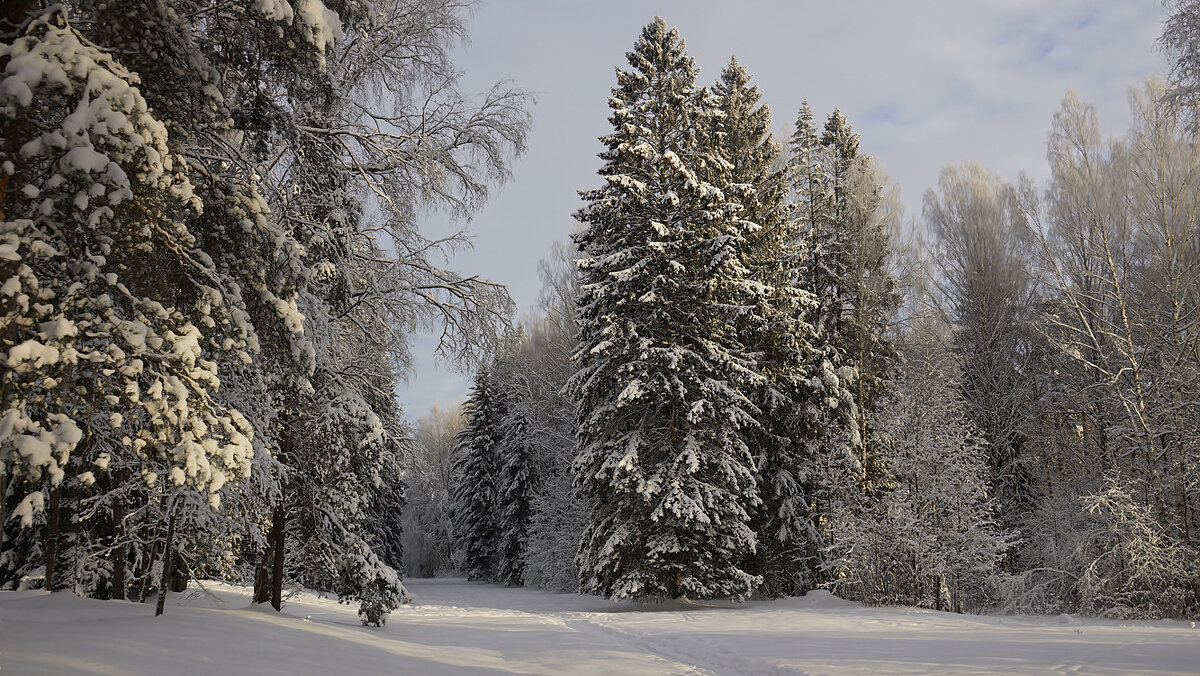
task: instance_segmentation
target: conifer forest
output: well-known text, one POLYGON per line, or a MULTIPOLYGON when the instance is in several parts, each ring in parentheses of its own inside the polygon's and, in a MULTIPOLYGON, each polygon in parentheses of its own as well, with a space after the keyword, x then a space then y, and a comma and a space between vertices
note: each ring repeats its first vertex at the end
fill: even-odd
MULTIPOLYGON (((1200 658, 1200 222, 1200 0, 1165 0, 1150 51, 1162 55, 1165 71, 1129 85, 1127 123, 1114 128, 1082 94, 1060 90, 1058 109, 1026 135, 1043 140, 1045 170, 1011 175, 952 160, 908 210, 871 137, 832 99, 779 111, 741 53, 700 70, 681 31, 647 4, 621 50, 607 54, 609 80, 577 106, 604 126, 573 210, 542 229, 541 291, 527 312, 506 286, 455 260, 484 221, 470 221, 515 178, 540 131, 539 92, 512 78, 479 86, 457 62, 470 38, 492 30, 468 0, 4 0, 0 14, 0 665, 21 673, 277 673, 253 660, 200 663, 172 634, 216 631, 225 608, 252 608, 239 639, 305 655, 304 632, 333 623, 311 646, 351 673, 765 673, 863 673, 818 652, 777 656, 748 642, 717 650, 722 621, 748 637, 848 623, 841 638, 871 655, 870 637, 853 628, 909 613, 928 623, 995 622, 969 640, 1031 646, 1062 617, 1092 651, 1161 641, 1161 649, 1111 658, 1097 673, 1188 673, 1200 658), (487 627, 471 625, 446 644, 422 635, 478 606, 514 630, 549 616, 556 633, 493 649, 487 627), (470 383, 464 400, 408 411, 396 392, 432 386, 420 341, 470 383), (99 661, 96 671, 54 660, 129 635, 180 661, 99 661), (732 619, 670 630, 697 610, 732 619), (364 646, 388 639, 389 661, 368 664, 364 646), (539 652, 574 644, 590 662, 539 652)), ((874 673, 994 673, 1001 662, 918 659, 875 656, 874 673)), ((1052 647, 1032 649, 1025 671, 1066 667, 1052 647)), ((954 641, 931 623, 904 645, 954 641)))

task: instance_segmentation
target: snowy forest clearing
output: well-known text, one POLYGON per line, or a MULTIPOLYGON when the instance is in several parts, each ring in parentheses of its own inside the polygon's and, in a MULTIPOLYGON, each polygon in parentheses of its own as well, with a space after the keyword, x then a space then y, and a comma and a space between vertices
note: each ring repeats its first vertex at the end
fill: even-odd
POLYGON ((292 596, 281 614, 250 608, 249 588, 207 584, 208 595, 193 589, 172 598, 176 605, 156 620, 147 605, 86 599, 34 591, 0 592, 0 671, 6 676, 33 674, 354 674, 373 673, 450 674, 518 673, 541 674, 844 674, 1017 673, 1182 674, 1200 671, 1200 631, 1187 621, 1111 622, 1060 617, 981 617, 906 608, 867 608, 817 592, 804 598, 730 606, 718 604, 616 605, 597 598, 443 579, 419 579, 406 582, 416 601, 395 611, 384 628, 362 628, 353 607, 307 593, 292 596))
MULTIPOLYGON (((471 237, 465 228, 531 145, 533 94, 504 79, 474 95, 455 62, 476 0, 5 0, 0 5, 0 590, 0 614, 0 673, 600 673, 1178 673, 1200 670, 1200 204, 1200 0, 1172 0, 1159 46, 1174 62, 1170 76, 1131 87, 1128 130, 1106 140, 1095 107, 1070 91, 1050 123, 1043 176, 1011 182, 973 162, 945 168, 917 218, 905 218, 899 191, 840 107, 822 122, 803 98, 791 133, 783 136, 750 69, 732 56, 713 81, 661 15, 645 25, 617 71, 599 169, 585 180, 570 242, 538 267, 544 289, 526 316, 502 282, 445 267, 471 237), (474 376, 467 402, 409 425, 396 386, 416 375, 413 337, 430 330, 447 365, 474 376), (412 586, 419 602, 403 607, 402 573, 434 578, 412 586)), ((892 95, 854 80, 880 99, 854 119, 912 118, 892 95)), ((1003 43, 1040 20, 1033 14, 1001 29, 1003 43)), ((535 42, 582 75, 585 63, 535 42)), ((939 148, 910 133, 921 157, 939 148)), ((782 51, 763 60, 803 63, 782 51)))

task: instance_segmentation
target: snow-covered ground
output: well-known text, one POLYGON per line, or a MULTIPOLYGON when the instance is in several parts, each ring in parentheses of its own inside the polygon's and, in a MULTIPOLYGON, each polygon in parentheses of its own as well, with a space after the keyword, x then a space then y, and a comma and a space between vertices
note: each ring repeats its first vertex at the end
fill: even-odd
POLYGON ((905 674, 1022 673, 1169 674, 1200 673, 1200 629, 1188 622, 1111 622, 1062 618, 976 617, 901 608, 866 608, 819 593, 800 599, 740 604, 615 605, 599 599, 440 579, 407 581, 417 603, 397 610, 383 629, 359 627, 354 608, 308 594, 292 596, 283 613, 249 608, 247 589, 218 585, 178 595, 164 617, 153 618, 153 605, 83 600, 64 593, 0 592, 0 675, 34 674, 238 674, 302 676, 308 674, 905 674))

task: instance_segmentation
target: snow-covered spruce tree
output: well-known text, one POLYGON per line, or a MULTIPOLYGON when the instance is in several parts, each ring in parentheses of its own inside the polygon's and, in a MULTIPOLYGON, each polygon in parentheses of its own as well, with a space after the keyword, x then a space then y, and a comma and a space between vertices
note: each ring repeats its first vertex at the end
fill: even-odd
MULTIPOLYGON (((314 588, 334 591, 342 601, 359 600, 359 614, 365 624, 380 626, 404 594, 395 571, 381 561, 370 545, 368 521, 379 516, 367 513, 374 497, 370 488, 393 476, 400 451, 397 430, 387 424, 395 417, 380 415, 388 410, 378 400, 370 401, 356 385, 318 376, 314 409, 304 414, 313 418, 302 423, 312 436, 291 445, 288 461, 299 470, 288 478, 284 502, 285 514, 294 527, 285 532, 293 555, 291 578, 314 588)), ((388 378, 386 391, 390 392, 392 380, 388 378)))
MULTIPOLYGON (((813 112, 807 100, 804 100, 795 120, 792 136, 787 140, 792 173, 791 178, 794 191, 793 214, 803 232, 810 247, 830 248, 820 237, 832 234, 823 224, 830 218, 832 192, 825 167, 827 163, 827 153, 817 129, 813 112)), ((832 277, 833 271, 827 270, 825 275, 832 277)))
MULTIPOLYGON (((390 393, 395 376, 408 368, 405 334, 420 322, 444 327, 442 350, 458 361, 495 342, 496 326, 503 323, 508 298, 497 286, 441 268, 432 259, 465 239, 461 233, 432 243, 421 236, 414 217, 422 205, 437 205, 464 216, 481 203, 490 182, 504 178, 508 153, 521 150, 527 119, 523 94, 496 86, 478 105, 463 98, 448 52, 465 34, 462 7, 454 3, 361 0, 292 7, 285 2, 248 5, 242 15, 217 13, 203 25, 224 35, 207 41, 215 62, 234 61, 238 66, 222 68, 221 94, 232 103, 232 129, 213 144, 232 166, 248 167, 262 179, 262 194, 284 236, 298 243, 301 277, 292 289, 250 283, 268 324, 273 310, 296 335, 269 341, 283 359, 262 369, 275 414, 264 422, 274 454, 261 495, 268 496, 268 537, 248 533, 262 543, 257 559, 256 598, 279 603, 284 584, 321 584, 349 599, 360 590, 382 603, 394 594, 391 572, 363 547, 379 535, 368 527, 362 495, 381 496, 379 483, 394 477, 400 431, 390 393), (321 410, 344 420, 326 450, 306 446, 334 434, 321 410), (320 457, 333 449, 344 451, 333 464, 320 457), (261 27, 274 35, 250 40, 261 27), (385 430, 381 446, 375 422, 385 430)), ((364 601, 365 620, 382 617, 364 601)), ((387 495, 400 496, 403 487, 392 485, 387 495)))
POLYGON ((464 409, 467 424, 459 434, 453 461, 454 478, 452 486, 455 539, 460 549, 461 569, 469 579, 491 581, 497 577, 497 560, 498 520, 496 512, 496 497, 498 470, 497 446, 503 413, 489 366, 478 369, 464 409))
MULTIPOLYGON (((312 403, 290 420, 307 435, 291 441, 289 467, 297 471, 285 476, 284 505, 296 527, 287 533, 295 580, 307 586, 334 591, 342 601, 359 600, 359 614, 365 624, 380 625, 404 595, 395 571, 381 560, 371 546, 372 522, 389 517, 369 511, 385 481, 399 481, 402 446, 407 435, 400 423, 394 392, 396 366, 387 357, 400 338, 390 335, 395 319, 374 303, 319 305, 322 299, 338 297, 319 285, 313 287, 322 297, 305 299, 316 311, 306 313, 317 356, 312 403), (323 327, 317 318, 334 317, 323 327), (371 332, 361 330, 365 326, 378 327, 371 332)), ((347 260, 350 289, 363 284, 378 272, 362 264, 363 259, 382 258, 383 253, 358 236, 351 239, 350 252, 367 246, 368 255, 347 260)), ((393 494, 403 488, 393 482, 386 487, 393 494)))
POLYGON ((402 517, 407 507, 409 487, 406 461, 411 454, 415 441, 409 441, 411 430, 407 426, 394 429, 390 432, 393 444, 379 464, 378 483, 372 482, 367 491, 369 499, 363 509, 364 519, 362 536, 380 562, 402 575, 424 576, 415 571, 411 572, 407 569, 404 559, 405 543, 405 526, 402 517))
MULTIPOLYGON (((860 135, 856 133, 846 117, 839 109, 835 109, 827 118, 821 136, 821 143, 828 151, 824 167, 828 174, 828 183, 830 187, 830 199, 831 217, 835 223, 845 223, 850 218, 851 206, 851 193, 850 178, 855 162, 859 158, 860 142, 860 135)), ((844 278, 847 273, 843 270, 837 270, 838 278, 844 278)), ((844 259, 837 263, 845 266, 844 259)), ((845 231, 844 236, 849 237, 850 233, 845 231)))
POLYGON ((752 458, 741 431, 754 424, 755 409, 738 388, 754 376, 733 335, 753 284, 739 254, 753 225, 738 218, 739 207, 727 199, 729 164, 715 140, 719 111, 711 94, 695 89, 696 68, 677 32, 656 17, 627 54, 630 70, 619 70, 611 98, 613 133, 604 137, 603 187, 581 193, 588 204, 576 216, 587 227, 574 238, 581 251, 578 370, 571 382, 579 418, 576 478, 596 504, 578 555, 582 589, 614 598, 745 597, 759 580, 739 567, 755 548, 748 512, 758 506, 752 458))
POLYGON ((762 287, 755 311, 747 314, 738 329, 743 343, 754 356, 763 378, 753 391, 752 398, 759 410, 759 427, 749 431, 762 507, 754 512, 753 526, 757 537, 757 555, 746 563, 750 569, 764 578, 760 592, 772 596, 802 593, 817 583, 820 543, 809 507, 815 490, 816 466, 813 454, 824 426, 837 423, 840 403, 850 400, 841 378, 829 377, 834 369, 808 321, 817 304, 811 293, 801 287, 800 273, 806 261, 807 243, 787 201, 792 187, 788 170, 781 159, 782 149, 771 137, 770 112, 746 69, 734 59, 724 70, 714 91, 721 99, 721 143, 731 166, 731 192, 743 205, 742 217, 760 227, 748 237, 744 261, 762 287))
POLYGON ((881 470, 874 461, 874 431, 870 427, 871 412, 877 400, 886 393, 886 386, 898 361, 897 351, 887 334, 900 300, 891 268, 893 255, 891 237, 900 215, 898 197, 885 191, 884 180, 872 158, 860 153, 860 138, 840 111, 836 109, 828 118, 820 141, 827 150, 828 183, 831 190, 831 233, 825 236, 830 243, 821 255, 832 259, 823 266, 833 271, 832 288, 837 298, 831 301, 832 340, 856 371, 852 389, 857 409, 859 452, 866 489, 870 490, 879 479, 881 470))
POLYGON ((494 474, 492 563, 495 581, 510 585, 529 585, 561 591, 577 588, 574 562, 589 505, 573 484, 570 468, 575 455, 575 409, 563 389, 573 372, 571 354, 577 343, 573 320, 576 291, 574 253, 559 245, 553 262, 542 261, 543 289, 537 315, 529 317, 509 336, 501 352, 496 355, 487 374, 497 417, 489 426, 493 440, 494 474))
POLYGON ((497 581, 512 586, 523 585, 531 515, 531 503, 538 479, 531 439, 537 413, 531 390, 531 374, 525 370, 530 361, 525 356, 530 346, 527 333, 519 329, 511 338, 504 351, 498 358, 493 373, 498 394, 502 401, 503 416, 500 422, 495 452, 497 465, 496 498, 495 502, 497 538, 495 552, 497 581))
MULTIPOLYGON (((269 124, 262 115, 249 122, 238 111, 237 87, 260 85, 267 70, 279 82, 296 83, 299 74, 320 72, 308 66, 328 36, 309 25, 318 13, 279 25, 269 6, 256 6, 239 18, 233 12, 209 14, 204 22, 194 24, 175 4, 130 0, 107 0, 71 5, 88 40, 120 54, 121 63, 136 76, 138 90, 185 159, 195 196, 204 209, 176 214, 211 262, 210 280, 221 292, 218 309, 234 318, 228 337, 246 349, 213 354, 222 385, 217 400, 241 410, 255 431, 250 476, 223 488, 221 510, 180 508, 172 587, 181 589, 189 575, 236 577, 233 566, 242 538, 254 539, 265 499, 272 494, 269 450, 274 446, 271 424, 278 402, 272 401, 264 375, 287 381, 279 391, 304 390, 304 360, 296 364, 294 344, 303 340, 294 312, 279 310, 292 302, 305 273, 297 264, 294 242, 272 220, 253 162, 265 159, 238 147, 243 138, 258 139, 269 124), (245 69, 249 63, 258 63, 253 74, 245 69), (280 378, 289 369, 294 376, 280 378)), ((77 560, 85 561, 89 571, 74 586, 83 593, 121 598, 129 591, 142 598, 160 583, 162 541, 169 530, 160 488, 145 485, 134 465, 116 456, 97 477, 96 488, 72 530, 77 560)))
MULTIPOLYGON (((798 113, 789 146, 793 194, 790 213, 794 229, 802 243, 792 245, 802 253, 787 272, 791 285, 809 293, 813 299, 801 316, 811 329, 809 367, 790 373, 794 383, 809 396, 796 402, 790 438, 794 450, 788 457, 794 465, 789 477, 796 482, 807 502, 788 504, 790 545, 784 544, 784 550, 806 558, 802 565, 784 565, 780 579, 786 587, 767 592, 784 593, 826 580, 825 552, 828 544, 830 513, 845 502, 860 500, 864 482, 860 410, 852 388, 858 372, 848 352, 842 328, 843 303, 840 294, 848 234, 837 224, 834 203, 834 159, 815 126, 813 113, 806 100, 798 113), (798 520, 803 511, 808 518, 798 520)), ((782 529, 776 539, 785 544, 782 529)), ((780 482, 781 493, 789 487, 780 482)))
MULTIPOLYGON (((841 326, 843 311, 843 285, 848 233, 840 227, 836 196, 846 191, 843 185, 839 191, 836 183, 838 176, 846 174, 850 160, 835 157, 830 145, 824 141, 808 102, 804 101, 795 121, 795 128, 789 143, 794 179, 795 195, 794 199, 795 217, 809 249, 803 272, 803 287, 817 298, 817 309, 811 315, 817 335, 837 350, 846 350, 841 336, 841 326)), ((842 144, 844 152, 857 151, 857 136, 853 135, 842 144)))
MULTIPOLYGON (((800 109, 791 143, 795 190, 794 213, 809 248, 800 274, 800 286, 815 295, 817 305, 806 316, 815 333, 814 344, 822 355, 821 366, 810 382, 828 390, 822 403, 809 408, 808 434, 800 436, 814 461, 810 522, 817 525, 812 536, 822 539, 821 551, 829 551, 833 515, 867 506, 886 480, 886 471, 874 438, 881 431, 873 427, 874 408, 885 392, 899 358, 888 334, 900 301, 892 271, 891 232, 899 220, 898 200, 894 191, 885 190, 883 177, 869 157, 859 153, 859 138, 839 110, 829 116, 823 131, 819 134, 807 103, 800 109)), ((817 569, 827 571, 832 562, 820 559, 817 569)))
POLYGON ((289 457, 293 416, 311 401, 316 355, 300 305, 314 275, 309 229, 296 227, 280 197, 310 189, 298 181, 284 183, 287 172, 266 170, 271 165, 288 167, 293 143, 297 136, 286 127, 295 118, 287 103, 305 101, 312 91, 328 89, 329 73, 318 65, 324 61, 328 34, 304 29, 303 21, 290 21, 275 13, 270 5, 258 5, 238 18, 218 14, 197 36, 208 62, 225 73, 218 81, 224 117, 195 135, 197 162, 210 157, 206 164, 205 201, 208 208, 198 230, 206 248, 238 288, 246 319, 253 328, 259 351, 252 363, 223 363, 230 385, 226 395, 248 409, 262 440, 251 478, 236 490, 242 521, 233 525, 240 555, 238 579, 255 581, 255 601, 281 600, 282 572, 272 581, 273 546, 282 542, 282 534, 268 531, 276 521, 284 494, 282 470, 289 457))
MULTIPOLYGON (((301 107, 317 88, 328 90, 329 74, 322 68, 335 17, 322 6, 300 19, 279 15, 282 6, 255 5, 240 20, 221 12, 201 24, 191 24, 169 8, 142 6, 141 0, 109 0, 99 8, 98 26, 109 16, 127 14, 160 19, 172 37, 152 49, 134 52, 145 72, 159 84, 160 106, 177 113, 176 128, 190 142, 191 162, 203 176, 198 192, 207 207, 195 226, 198 239, 226 280, 227 294, 256 349, 252 360, 222 360, 222 375, 230 384, 224 396, 246 408, 256 431, 257 452, 250 481, 233 491, 235 506, 225 527, 238 549, 263 549, 263 533, 279 500, 280 459, 286 459, 288 419, 310 399, 315 354, 298 303, 314 276, 304 257, 312 232, 295 228, 279 195, 312 200, 311 186, 298 179, 281 186, 289 171, 266 171, 265 166, 292 167, 296 134, 284 135, 291 143, 279 142, 284 122, 292 117, 282 101, 301 107), (184 104, 196 100, 207 102, 212 111, 184 104), (180 92, 180 84, 195 81, 192 89, 180 92)), ((131 41, 128 25, 103 25, 116 43, 131 41)), ((269 600, 270 590, 260 574, 256 591, 258 600, 269 600)), ((212 535, 195 549, 200 552, 212 549, 212 535)), ((211 571, 207 574, 237 575, 234 571, 211 571)))
MULTIPOLYGON (((146 574, 156 558, 164 574, 177 557, 176 526, 203 521, 220 504, 219 490, 229 481, 250 473, 252 430, 244 417, 215 400, 219 384, 214 357, 247 359, 245 334, 230 329, 233 318, 223 297, 220 278, 186 226, 202 208, 188 174, 188 164, 164 123, 151 114, 134 75, 71 26, 65 6, 57 5, 33 17, 18 38, 3 46, 4 197, 5 293, 4 449, 18 452, 7 456, 1 474, 19 479, 24 495, 15 515, 25 524, 48 501, 45 545, 47 586, 96 593, 96 581, 110 572, 79 568, 88 556, 77 545, 90 540, 93 512, 82 511, 83 500, 115 485, 111 477, 98 485, 95 476, 113 466, 163 514, 165 537, 157 519, 138 536, 155 545, 143 553, 146 574)), ((115 531, 114 519, 101 527, 115 531)))
POLYGON ((918 318, 904 342, 906 358, 890 394, 874 411, 878 459, 887 475, 874 500, 848 504, 832 516, 833 586, 847 597, 873 604, 901 604, 964 612, 986 608, 988 586, 1008 543, 993 523, 995 505, 989 494, 989 471, 985 453, 986 444, 971 421, 958 384, 953 359, 945 345, 947 337, 928 313, 918 318))
POLYGON ((511 333, 485 373, 488 405, 481 409, 474 391, 466 409, 474 414, 460 436, 465 446, 456 452, 459 525, 475 542, 460 543, 459 549, 466 549, 468 572, 473 551, 487 550, 489 574, 478 576, 512 586, 533 584, 565 590, 564 586, 553 582, 567 575, 572 581, 568 588, 576 587, 573 562, 582 525, 578 519, 564 522, 562 517, 573 517, 582 510, 571 484, 569 468, 574 455, 574 415, 561 390, 571 371, 570 352, 576 343, 559 337, 556 351, 550 351, 545 341, 549 333, 544 322, 532 318, 526 321, 532 333, 522 326, 511 333), (474 470, 490 466, 491 489, 469 491, 468 486, 480 484, 479 478, 462 483, 474 470), (474 460, 468 445, 482 443, 474 460), (555 478, 561 485, 545 486, 545 477, 555 478), (535 537, 539 547, 549 544, 552 551, 535 551, 535 537), (529 560, 534 559, 537 572, 529 574, 529 560), (569 540, 569 547, 560 546, 563 539, 569 540))
POLYGON ((842 354, 840 358, 858 372, 852 388, 858 408, 859 437, 866 444, 865 417, 896 360, 895 349, 884 335, 900 299, 890 269, 890 230, 897 220, 896 201, 887 195, 879 172, 869 157, 860 153, 860 138, 839 109, 830 114, 820 135, 815 127, 812 112, 806 101, 798 115, 791 145, 795 175, 796 213, 810 248, 803 277, 804 287, 816 295, 818 306, 812 318, 819 336, 842 354))

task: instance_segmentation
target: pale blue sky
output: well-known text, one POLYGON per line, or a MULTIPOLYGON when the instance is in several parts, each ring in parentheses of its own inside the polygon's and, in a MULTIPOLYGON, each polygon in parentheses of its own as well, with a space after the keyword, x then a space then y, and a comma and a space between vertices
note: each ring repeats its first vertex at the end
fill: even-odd
MULTIPOLYGON (((946 0, 785 2, 484 0, 470 21, 471 43, 459 51, 467 90, 478 91, 503 78, 537 95, 528 153, 515 163, 512 179, 470 223, 476 246, 451 261, 454 268, 506 284, 522 312, 535 301, 539 285, 536 262, 549 254, 552 241, 567 238, 579 200, 575 191, 597 184, 599 136, 608 130, 606 101, 617 68, 645 24, 658 14, 681 31, 706 83, 713 81, 733 53, 753 74, 783 131, 806 97, 820 119, 839 106, 862 136, 862 145, 900 185, 908 216, 919 218, 922 192, 935 185, 942 166, 974 160, 1011 181, 1023 169, 1038 181, 1046 178, 1045 141, 1051 118, 1069 87, 1098 108, 1102 130, 1114 136, 1127 124, 1126 87, 1166 69, 1155 44, 1165 12, 1157 0, 946 0)), ((414 420, 433 404, 452 405, 466 395, 467 378, 434 365, 431 340, 419 337, 414 346, 417 370, 398 394, 409 418, 414 420)))

